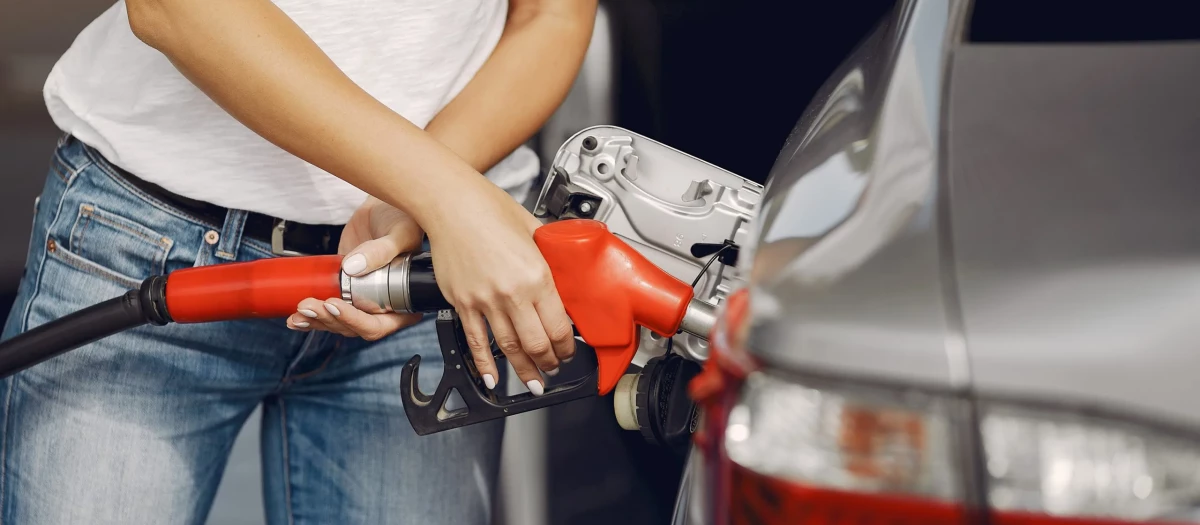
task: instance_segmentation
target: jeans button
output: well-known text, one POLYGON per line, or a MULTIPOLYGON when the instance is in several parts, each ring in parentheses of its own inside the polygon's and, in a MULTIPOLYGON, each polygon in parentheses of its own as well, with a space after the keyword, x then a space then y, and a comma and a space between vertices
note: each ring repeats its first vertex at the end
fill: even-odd
POLYGON ((204 237, 205 241, 210 245, 214 245, 218 243, 220 237, 218 232, 213 230, 209 230, 204 237))

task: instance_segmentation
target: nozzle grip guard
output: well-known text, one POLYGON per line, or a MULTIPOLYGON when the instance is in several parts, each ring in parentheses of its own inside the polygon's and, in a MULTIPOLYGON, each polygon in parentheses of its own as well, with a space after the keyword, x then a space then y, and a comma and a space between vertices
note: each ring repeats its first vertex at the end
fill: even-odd
MULTIPOLYGON (((587 361, 592 359, 588 352, 576 353, 592 371, 586 376, 558 385, 550 386, 541 396, 525 393, 509 396, 498 393, 504 391, 504 385, 497 386, 495 390, 487 389, 476 370, 459 318, 453 310, 438 311, 436 327, 443 360, 443 372, 440 382, 432 395, 426 395, 420 389, 417 382, 421 360, 421 355, 414 355, 405 365, 401 375, 401 393, 406 416, 417 434, 421 436, 518 414, 596 395, 596 367, 587 361), (447 409, 447 402, 456 390, 464 403, 461 408, 447 409)), ((493 346, 493 354, 500 365, 504 355, 493 346)))

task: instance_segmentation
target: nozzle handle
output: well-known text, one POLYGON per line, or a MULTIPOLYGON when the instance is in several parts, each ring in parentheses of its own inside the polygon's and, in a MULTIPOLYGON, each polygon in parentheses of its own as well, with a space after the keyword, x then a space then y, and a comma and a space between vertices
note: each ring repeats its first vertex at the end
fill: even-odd
POLYGON ((339 276, 342 257, 338 255, 288 257, 188 268, 171 272, 167 278, 166 299, 169 314, 174 321, 181 323, 211 322, 250 318, 283 318, 295 313, 299 302, 310 297, 322 300, 340 296, 339 276))

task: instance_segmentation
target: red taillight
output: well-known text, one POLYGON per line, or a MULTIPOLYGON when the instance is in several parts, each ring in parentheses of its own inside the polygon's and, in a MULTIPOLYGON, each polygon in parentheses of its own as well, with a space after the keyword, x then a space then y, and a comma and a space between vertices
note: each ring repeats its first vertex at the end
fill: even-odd
POLYGON ((694 383, 691 390, 704 410, 695 445, 703 453, 702 482, 693 484, 691 499, 707 503, 703 525, 929 525, 982 523, 988 525, 1103 525, 1200 523, 1200 441, 1187 432, 1164 432, 1124 420, 1088 417, 1066 410, 1036 409, 957 394, 930 392, 919 388, 885 387, 846 380, 802 378, 761 368, 731 337, 724 318, 712 338, 704 380, 694 383))
MULTIPOLYGON (((729 522, 733 525, 961 525, 984 520, 974 519, 962 506, 933 500, 892 496, 884 494, 865 494, 815 487, 796 482, 775 479, 735 464, 732 469, 730 500, 731 514, 729 522)), ((993 512, 986 520, 990 525, 1123 525, 1147 522, 1138 522, 1057 517, 1038 514, 993 512)), ((1172 525, 1179 522, 1159 521, 1153 523, 1172 525)))
POLYGON ((732 467, 731 518, 730 523, 734 525, 961 525, 968 522, 961 506, 935 501, 876 494, 866 494, 835 490, 772 478, 736 464, 732 467))
POLYGON ((707 455, 713 513, 710 525, 900 525, 904 524, 1069 525, 1183 524, 1200 522, 1200 446, 1193 440, 1127 422, 969 399, 963 396, 866 385, 852 381, 802 379, 763 370, 725 384, 728 389, 712 397, 707 455), (968 481, 970 467, 982 474, 985 491, 976 491, 968 481), (979 445, 962 441, 973 428, 982 438, 979 445), (976 407, 978 418, 964 416, 976 407), (968 500, 981 502, 969 507, 963 504, 968 500))
POLYGON ((1130 521, 1060 517, 1037 514, 1011 513, 994 512, 990 523, 996 525, 1126 525, 1140 523, 1151 523, 1161 525, 1185 525, 1184 522, 1160 521, 1130 521))

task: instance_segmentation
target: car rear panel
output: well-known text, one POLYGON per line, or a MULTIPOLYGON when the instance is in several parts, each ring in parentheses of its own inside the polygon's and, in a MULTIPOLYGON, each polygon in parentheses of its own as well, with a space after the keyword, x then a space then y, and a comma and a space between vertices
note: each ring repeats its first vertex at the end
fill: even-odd
POLYGON ((1200 349, 1195 345, 1200 328, 1200 141, 1200 43, 1121 43, 1078 45, 969 45, 955 50, 951 72, 948 141, 953 246, 962 313, 976 391, 983 395, 1001 395, 1062 404, 1084 410, 1118 411, 1180 425, 1200 425, 1200 349))

